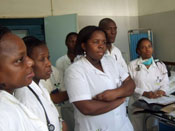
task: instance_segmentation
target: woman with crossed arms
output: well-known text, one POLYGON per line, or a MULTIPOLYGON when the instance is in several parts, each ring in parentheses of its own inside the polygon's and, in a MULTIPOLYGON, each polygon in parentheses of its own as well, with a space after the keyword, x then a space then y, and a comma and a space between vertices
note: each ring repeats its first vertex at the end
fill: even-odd
POLYGON ((135 85, 133 81, 129 76, 117 62, 110 56, 105 56, 106 49, 106 45, 107 37, 105 32, 101 28, 94 26, 87 26, 80 31, 77 40, 77 51, 78 55, 83 55, 80 59, 75 62, 66 70, 65 75, 65 86, 67 90, 70 102, 74 104, 75 127, 75 131, 133 131, 133 128, 126 114, 126 108, 124 102, 126 97, 131 95, 134 91, 135 85))

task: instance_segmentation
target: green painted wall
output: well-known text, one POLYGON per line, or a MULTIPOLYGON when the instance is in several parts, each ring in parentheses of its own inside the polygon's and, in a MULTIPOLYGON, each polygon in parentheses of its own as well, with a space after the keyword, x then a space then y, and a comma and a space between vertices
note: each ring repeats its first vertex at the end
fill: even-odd
POLYGON ((71 15, 54 16, 50 16, 44 19, 46 20, 44 21, 45 27, 45 36, 46 42, 48 46, 50 54, 50 59, 53 65, 55 65, 56 60, 60 57, 66 54, 67 50, 65 43, 65 39, 67 34, 71 32, 77 32, 77 15, 75 14, 69 14, 71 15))

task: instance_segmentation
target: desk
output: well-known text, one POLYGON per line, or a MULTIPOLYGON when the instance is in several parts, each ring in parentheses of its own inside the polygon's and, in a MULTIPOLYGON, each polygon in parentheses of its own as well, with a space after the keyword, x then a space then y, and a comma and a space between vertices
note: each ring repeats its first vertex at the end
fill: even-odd
POLYGON ((161 123, 162 123, 169 126, 174 127, 172 130, 175 129, 175 117, 170 116, 165 114, 165 113, 161 111, 161 108, 165 107, 164 106, 156 104, 148 104, 144 101, 140 100, 136 100, 138 101, 134 102, 133 106, 135 106, 135 107, 143 109, 142 111, 137 111, 133 113, 146 113, 149 115, 143 120, 145 121, 144 128, 143 127, 144 131, 147 131, 146 124, 147 126, 147 121, 150 117, 154 117, 158 119, 160 124, 161 123))

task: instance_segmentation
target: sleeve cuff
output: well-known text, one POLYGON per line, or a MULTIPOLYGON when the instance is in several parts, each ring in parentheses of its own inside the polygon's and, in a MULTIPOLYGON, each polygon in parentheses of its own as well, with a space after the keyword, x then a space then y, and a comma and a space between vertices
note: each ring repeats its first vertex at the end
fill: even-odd
POLYGON ((88 95, 83 95, 81 96, 76 96, 75 98, 75 95, 72 99, 70 96, 69 102, 72 103, 77 101, 90 100, 92 99, 92 97, 88 95))
POLYGON ((128 73, 124 73, 126 74, 122 75, 121 80, 123 81, 130 75, 128 73))

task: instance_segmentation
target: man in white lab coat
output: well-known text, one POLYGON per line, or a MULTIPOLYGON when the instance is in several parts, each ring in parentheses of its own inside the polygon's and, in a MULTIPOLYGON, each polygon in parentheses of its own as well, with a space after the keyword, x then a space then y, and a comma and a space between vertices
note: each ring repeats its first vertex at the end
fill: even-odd
MULTIPOLYGON (((65 42, 68 50, 66 55, 63 56, 59 58, 56 62, 56 66, 60 74, 61 80, 60 86, 60 90, 61 92, 65 92, 67 93, 65 88, 64 85, 64 73, 67 68, 73 63, 76 56, 75 53, 75 47, 78 34, 74 32, 69 33, 66 37, 66 38, 65 42)), ((67 98, 67 100, 63 101, 62 100, 61 109, 61 113, 62 117, 65 121, 67 123, 68 129, 69 131, 73 131, 74 129, 74 110, 72 104, 69 103, 67 98)))
POLYGON ((108 40, 107 44, 107 48, 106 55, 110 55, 111 56, 117 61, 118 61, 118 62, 128 73, 127 65, 122 55, 120 50, 115 46, 114 46, 113 42, 114 44, 117 34, 117 27, 116 23, 111 19, 109 18, 105 18, 101 20, 100 19, 99 26, 99 27, 103 29, 107 34, 108 40))

